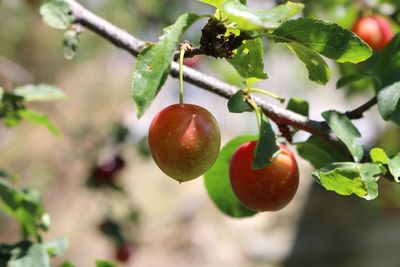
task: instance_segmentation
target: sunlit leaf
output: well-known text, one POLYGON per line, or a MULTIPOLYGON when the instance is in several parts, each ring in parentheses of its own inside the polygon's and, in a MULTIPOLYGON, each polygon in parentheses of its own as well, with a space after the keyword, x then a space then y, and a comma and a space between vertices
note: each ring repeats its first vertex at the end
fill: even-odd
POLYGON ((261 39, 259 38, 252 40, 247 40, 236 50, 232 59, 228 59, 228 61, 238 72, 243 78, 252 78, 265 79, 268 77, 266 73, 264 73, 263 52, 263 44, 261 39))
POLYGON ((228 0, 221 3, 217 6, 229 20, 235 23, 240 29, 247 30, 253 30, 272 29, 277 27, 284 21, 294 16, 299 13, 303 10, 304 6, 303 4, 291 2, 289 1, 284 4, 276 6, 277 7, 267 10, 254 10, 241 3, 239 0, 228 0))
POLYGON ((330 77, 330 72, 329 68, 327 64, 321 56, 316 52, 312 50, 307 47, 294 42, 286 44, 291 50, 305 65, 308 71, 309 75, 309 79, 316 82, 320 84, 325 84, 329 81, 330 77))
POLYGON ((354 194, 365 199, 370 200, 376 198, 378 194, 377 176, 381 173, 381 167, 379 164, 369 163, 363 164, 351 162, 343 162, 339 163, 332 163, 314 172, 313 176, 325 189, 336 192, 341 195, 349 195, 354 194))
POLYGON ((164 34, 160 38, 159 43, 155 44, 151 44, 141 51, 137 58, 135 69, 133 75, 131 90, 136 106, 137 116, 141 117, 145 111, 149 106, 165 81, 169 72, 174 53, 183 34, 195 21, 199 19, 198 15, 185 13, 179 17, 174 24, 164 29, 164 34))
POLYGON ((40 8, 40 13, 42 17, 44 22, 50 26, 57 29, 67 29, 73 21, 73 17, 69 14, 69 7, 67 3, 62 0, 51 0, 51 1, 44 3, 40 8))
POLYGON ((16 89, 12 92, 16 95, 23 97, 25 102, 36 101, 49 101, 60 100, 66 98, 66 94, 60 89, 54 86, 44 84, 40 84, 36 85, 29 84, 29 85, 20 86, 15 88, 16 89))
POLYGON ((110 261, 104 260, 96 260, 96 267, 119 267, 116 264, 110 261))
POLYGON ((340 63, 346 62, 357 63, 366 60, 373 54, 371 48, 355 34, 348 30, 343 28, 336 24, 308 18, 298 18, 300 19, 290 20, 285 22, 271 34, 276 42, 291 43, 295 43, 306 47, 340 63))
POLYGON ((21 109, 23 110, 18 111, 18 113, 21 117, 26 119, 32 123, 33 123, 44 126, 45 127, 53 134, 58 137, 62 136, 60 132, 57 128, 49 119, 47 115, 31 110, 25 109, 21 109))

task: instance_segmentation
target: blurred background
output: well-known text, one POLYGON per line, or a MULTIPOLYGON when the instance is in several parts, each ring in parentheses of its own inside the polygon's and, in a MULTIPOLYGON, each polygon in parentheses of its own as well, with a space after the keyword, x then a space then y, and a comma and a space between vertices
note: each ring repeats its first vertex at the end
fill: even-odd
MULTIPOLYGON (((341 197, 325 190, 313 182, 311 165, 299 157, 301 180, 300 188, 294 200, 283 210, 273 213, 263 213, 247 219, 232 219, 222 214, 209 199, 201 178, 181 185, 163 174, 148 155, 146 135, 151 119, 162 108, 178 101, 178 81, 170 77, 151 107, 141 119, 137 120, 130 94, 131 75, 136 60, 131 55, 117 48, 88 30, 83 33, 77 57, 70 61, 64 59, 62 51, 62 32, 51 29, 43 23, 38 12, 40 0, 0 0, 0 86, 9 91, 19 85, 34 83, 52 84, 64 90, 69 97, 65 100, 42 104, 31 104, 30 107, 47 114, 62 133, 62 138, 55 137, 46 128, 24 122, 18 127, 10 128, 0 125, 0 168, 19 176, 18 185, 33 187, 41 193, 45 206, 52 219, 52 226, 44 239, 66 236, 70 242, 66 257, 79 266, 94 266, 94 259, 105 258, 120 261, 121 266, 152 267, 156 266, 173 267, 195 266, 202 267, 227 266, 235 267, 322 266, 400 266, 400 256, 397 252, 397 245, 400 241, 400 190, 386 181, 381 181, 380 197, 370 202, 352 197, 341 197)), ((277 45, 265 40, 265 70, 270 78, 256 85, 286 98, 300 97, 311 103, 310 117, 318 120, 322 111, 332 109, 343 111, 350 110, 370 99, 373 90, 365 86, 336 91, 336 83, 342 69, 331 62, 332 78, 326 87, 309 82, 306 68, 282 45, 277 45)), ((82 0, 81 3, 99 15, 143 40, 156 41, 165 26, 171 24, 179 14, 186 12, 205 13, 213 12, 211 8, 197 1, 163 0, 82 0)), ((251 114, 232 114, 227 111, 226 100, 185 83, 185 101, 203 106, 217 117, 223 136, 223 144, 239 134, 257 134, 256 117, 251 114)), ((368 147, 378 145, 389 151, 400 151, 400 130, 392 123, 383 123, 375 107, 366 113, 366 117, 355 122, 363 135, 361 141, 368 147)), ((359 13, 354 1, 307 1, 306 15, 334 21, 349 29, 359 13)), ((236 85, 240 83, 240 77, 226 61, 200 56, 188 65, 236 85)), ((15 222, 0 212, 0 243, 16 242, 20 239, 19 230, 15 222)), ((184 38, 197 45, 205 20, 196 24, 184 38)), ((268 8, 282 1, 249 0, 250 6, 268 8)), ((398 1, 382 1, 381 12, 393 13, 398 1)), ((294 141, 304 141, 309 135, 299 132, 294 141)))

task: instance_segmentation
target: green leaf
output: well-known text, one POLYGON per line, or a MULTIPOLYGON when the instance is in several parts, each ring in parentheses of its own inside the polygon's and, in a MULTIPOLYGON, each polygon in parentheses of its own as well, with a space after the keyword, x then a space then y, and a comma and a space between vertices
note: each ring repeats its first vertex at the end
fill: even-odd
POLYGON ((18 110, 18 114, 22 117, 33 123, 44 126, 45 127, 53 134, 58 137, 62 136, 61 135, 60 131, 57 129, 55 125, 51 122, 47 116, 47 115, 34 111, 26 109, 18 110))
POLYGON ((220 211, 229 216, 239 218, 253 216, 256 212, 247 208, 238 200, 231 187, 229 175, 229 166, 231 158, 234 153, 239 146, 247 142, 252 141, 258 138, 255 136, 246 135, 237 137, 228 142, 221 150, 215 163, 204 175, 205 185, 206 188, 210 197, 214 203, 220 210, 220 211))
POLYGON ((360 171, 361 178, 368 193, 363 198, 370 200, 375 199, 378 195, 378 187, 377 180, 378 180, 377 176, 382 173, 380 164, 368 163, 364 163, 366 164, 363 164, 359 167, 360 171))
POLYGON ((159 43, 149 45, 139 53, 134 71, 131 89, 133 98, 136 104, 137 117, 141 117, 145 111, 149 106, 164 83, 170 70, 170 65, 179 42, 184 33, 194 22, 200 18, 198 15, 185 13, 179 17, 174 24, 164 29, 164 35, 160 37, 159 43))
POLYGON ((379 91, 377 96, 378 108, 381 115, 384 120, 389 120, 395 112, 396 110, 400 110, 400 102, 399 104, 400 96, 400 82, 397 82, 379 91))
POLYGON ((119 267, 116 264, 110 261, 104 260, 96 260, 96 267, 119 267))
POLYGON ((14 91, 13 93, 16 95, 23 97, 25 102, 36 101, 52 101, 56 100, 65 99, 66 97, 65 93, 63 91, 56 87, 50 85, 42 84, 37 85, 33 85, 29 84, 31 85, 26 85, 17 87, 14 91))
POLYGON ((14 251, 9 263, 11 267, 50 267, 50 259, 45 246, 42 244, 34 244, 29 247, 29 248, 25 253, 18 250, 14 251))
POLYGON ((375 76, 368 74, 359 73, 355 74, 347 75, 341 78, 337 81, 336 88, 338 89, 342 88, 359 81, 366 79, 370 80, 375 83, 376 87, 380 87, 381 83, 382 83, 380 79, 376 76, 375 76))
POLYGON ((380 148, 374 148, 370 150, 370 155, 373 162, 387 165, 388 168, 393 177, 396 182, 400 182, 400 153, 399 153, 391 159, 389 158, 384 150, 380 148))
POLYGON ((64 30, 68 28, 70 26, 74 19, 69 13, 69 7, 67 3, 66 3, 62 0, 51 0, 51 1, 44 3, 40 8, 40 13, 43 19, 43 21, 51 27, 58 29, 62 29, 64 30))
POLYGON ((234 52, 234 56, 232 59, 228 59, 228 62, 238 71, 239 75, 245 78, 252 78, 265 79, 269 77, 264 73, 263 52, 263 44, 261 38, 256 38, 258 39, 244 41, 244 43, 234 52))
POLYGON ((316 52, 304 46, 297 43, 292 42, 287 44, 293 53, 305 64, 307 69, 309 73, 309 79, 316 82, 320 84, 325 84, 329 81, 330 77, 330 72, 329 68, 327 64, 321 56, 316 52))
POLYGON ((68 247, 68 242, 66 238, 58 238, 58 239, 50 241, 51 242, 46 242, 44 245, 46 249, 49 256, 52 257, 59 256, 63 256, 65 253, 68 247))
POLYGON ((1 102, 3 97, 4 91, 4 90, 0 85, 0 102, 1 102))
POLYGON ((362 136, 357 129, 348 117, 334 110, 330 110, 322 113, 323 118, 326 120, 329 126, 332 130, 338 137, 347 147, 353 156, 354 160, 358 162, 362 159, 363 155, 363 146, 355 143, 355 139, 362 136))
POLYGON ((341 195, 349 195, 354 194, 369 200, 376 198, 378 194, 377 175, 381 174, 381 169, 379 164, 369 163, 363 164, 351 162, 344 162, 340 163, 333 163, 318 170, 313 173, 313 177, 327 190, 333 191, 341 195))
POLYGON ((69 261, 66 261, 62 263, 59 267, 77 267, 69 261))
POLYGON ((22 191, 15 188, 5 181, 0 178, 0 208, 5 212, 16 219, 20 224, 23 236, 26 238, 31 236, 35 238, 39 236, 39 226, 41 218, 45 214, 44 209, 37 196, 29 191, 22 191))
POLYGON ((262 115, 261 124, 260 128, 259 139, 256 147, 254 151, 254 158, 252 164, 252 169, 261 169, 267 166, 271 163, 273 158, 277 157, 280 150, 278 145, 277 145, 275 133, 273 131, 270 123, 268 118, 263 113, 262 115))
POLYGON ((291 43, 295 43, 306 47, 340 63, 347 62, 357 63, 368 59, 373 53, 370 47, 356 35, 350 31, 341 27, 336 24, 308 18, 298 18, 300 19, 290 20, 285 22, 271 34, 275 42, 291 43))
POLYGON ((380 148, 374 148, 370 150, 370 154, 372 161, 372 162, 377 163, 386 164, 389 162, 389 158, 384 150, 380 148))
POLYGON ((225 0, 198 0, 198 1, 208 4, 217 8, 219 8, 221 5, 225 0))
POLYGON ((75 30, 69 30, 64 33, 63 40, 63 51, 64 57, 68 60, 70 60, 74 58, 79 48, 80 44, 80 33, 75 30))
POLYGON ((6 179, 12 182, 16 182, 18 179, 19 178, 15 175, 13 175, 4 170, 1 170, 0 168, 0 178, 5 179, 6 179))
POLYGON ((229 112, 236 113, 240 113, 248 111, 253 111, 252 107, 245 101, 244 94, 243 90, 238 90, 229 100, 227 104, 229 112))
POLYGON ((254 10, 249 8, 238 0, 228 0, 221 3, 220 2, 218 7, 224 15, 228 17, 230 21, 236 23, 237 27, 243 30, 259 30, 276 28, 284 21, 294 16, 302 11, 305 5, 298 3, 294 3, 289 1, 284 4, 268 10, 254 10))
POLYGON ((373 68, 373 72, 377 74, 383 84, 379 88, 385 87, 390 85, 399 80, 400 70, 400 35, 398 32, 386 46, 382 52, 374 54, 374 61, 372 66, 373 68))
POLYGON ((304 116, 308 117, 309 113, 309 106, 308 102, 303 99, 295 97, 292 98, 291 97, 288 103, 287 108, 287 109, 304 116))
POLYGON ((400 182, 400 154, 399 152, 396 156, 389 160, 388 164, 389 170, 392 175, 394 178, 396 182, 400 182))
POLYGON ((316 136, 310 136, 308 140, 304 142, 296 144, 297 150, 300 156, 309 161, 316 169, 321 168, 331 163, 345 161, 349 160, 342 152, 335 147, 327 143, 327 142, 316 136))

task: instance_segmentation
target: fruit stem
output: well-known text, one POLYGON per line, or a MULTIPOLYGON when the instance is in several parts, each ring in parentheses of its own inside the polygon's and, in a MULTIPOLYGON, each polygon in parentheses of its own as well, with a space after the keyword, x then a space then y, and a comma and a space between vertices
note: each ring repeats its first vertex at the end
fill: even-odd
POLYGON ((247 101, 249 104, 254 110, 256 114, 258 125, 259 129, 261 126, 261 118, 262 120, 261 116, 262 116, 261 112, 262 112, 260 108, 257 105, 255 101, 250 98, 250 95, 247 99, 247 101))
POLYGON ((281 103, 284 103, 286 101, 285 98, 279 96, 275 94, 265 90, 258 88, 249 88, 248 91, 249 93, 254 92, 261 93, 270 97, 277 100, 281 103))
POLYGON ((179 96, 179 100, 180 104, 183 104, 183 62, 186 49, 183 46, 180 50, 179 70, 179 91, 180 89, 179 96))

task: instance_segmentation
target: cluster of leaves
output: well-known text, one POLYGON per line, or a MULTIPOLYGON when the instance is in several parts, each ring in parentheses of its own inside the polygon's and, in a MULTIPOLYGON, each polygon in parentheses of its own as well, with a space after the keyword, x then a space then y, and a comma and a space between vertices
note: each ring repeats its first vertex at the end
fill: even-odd
POLYGON ((37 124, 47 127, 54 135, 58 136, 61 134, 58 130, 50 121, 46 115, 36 111, 27 108, 26 103, 34 101, 52 101, 65 98, 65 94, 59 89, 53 86, 41 84, 37 85, 26 85, 17 87, 11 92, 5 91, 0 86, 0 119, 3 120, 5 125, 9 127, 12 127, 20 123, 24 119, 37 124))
MULTIPOLYGON (((60 238, 47 242, 43 242, 42 237, 43 232, 48 231, 50 224, 50 216, 46 212, 44 207, 40 200, 39 194, 35 191, 29 188, 19 189, 15 186, 16 177, 11 175, 4 171, 0 171, 0 210, 12 217, 18 222, 21 232, 21 241, 14 244, 0 244, 0 266, 24 267, 28 266, 35 267, 50 267, 50 258, 63 256, 67 248, 68 243, 66 238, 60 238)), ((107 261, 100 260, 96 262, 96 267, 116 267, 117 265, 107 261)), ((67 261, 60 265, 60 267, 75 267, 71 262, 67 261)))
POLYGON ((50 258, 63 255, 67 246, 67 239, 61 238, 48 242, 42 242, 41 233, 48 230, 50 225, 50 218, 40 201, 37 193, 28 188, 22 190, 18 189, 11 183, 15 178, 8 174, 2 171, 0 177, 0 209, 12 217, 16 219, 19 224, 21 231, 22 241, 15 244, 0 244, 0 265, 17 267, 21 266, 37 266, 43 267, 50 266, 50 258))

